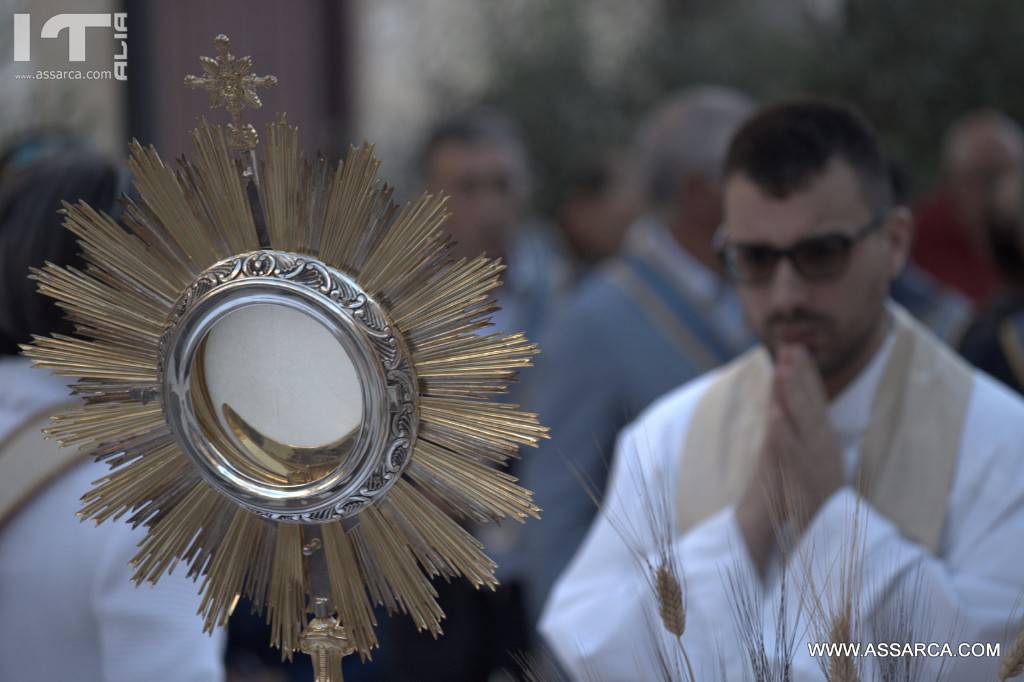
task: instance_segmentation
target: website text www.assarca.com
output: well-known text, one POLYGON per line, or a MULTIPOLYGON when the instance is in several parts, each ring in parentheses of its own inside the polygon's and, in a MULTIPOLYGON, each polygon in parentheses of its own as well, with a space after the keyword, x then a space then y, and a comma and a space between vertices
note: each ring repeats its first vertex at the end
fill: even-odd
POLYGON ((963 642, 959 643, 927 642, 807 642, 808 650, 811 657, 877 657, 881 658, 898 657, 920 657, 935 658, 939 657, 974 658, 1001 657, 1001 645, 997 642, 963 642))

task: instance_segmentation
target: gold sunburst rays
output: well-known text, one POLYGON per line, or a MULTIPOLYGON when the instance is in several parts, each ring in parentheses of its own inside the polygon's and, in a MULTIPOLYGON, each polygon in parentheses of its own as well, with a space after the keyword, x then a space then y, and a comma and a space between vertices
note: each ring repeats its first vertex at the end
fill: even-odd
POLYGON ((182 562, 201 584, 201 613, 208 629, 224 624, 241 595, 268 614, 275 644, 290 658, 313 602, 309 554, 322 551, 328 597, 353 646, 365 657, 376 646, 374 604, 408 614, 419 628, 438 636, 443 616, 430 578, 461 576, 480 588, 494 587, 494 567, 481 544, 456 521, 521 521, 539 514, 530 494, 499 466, 547 434, 535 417, 507 404, 492 402, 538 350, 520 334, 485 334, 502 265, 484 257, 452 262, 442 225, 447 213, 443 198, 425 195, 399 209, 391 200, 391 190, 377 179, 378 162, 370 145, 350 149, 347 159, 332 170, 323 158, 305 159, 299 149, 298 130, 280 119, 268 126, 258 164, 258 186, 231 152, 223 129, 202 121, 193 136, 194 160, 166 166, 155 149, 132 143, 130 163, 139 200, 126 202, 123 226, 83 204, 65 207, 67 227, 77 234, 87 266, 83 271, 49 265, 32 272, 41 292, 55 299, 75 324, 76 336, 37 337, 24 351, 38 366, 77 380, 73 387, 85 404, 56 418, 46 432, 66 445, 84 448, 113 467, 83 498, 82 517, 101 522, 123 518, 148 530, 134 561, 136 581, 155 581, 182 562), (407 467, 387 495, 351 519, 307 526, 264 518, 222 494, 198 474, 167 426, 160 389, 163 338, 180 297, 206 269, 229 257, 266 247, 312 257, 349 275, 385 307, 391 325, 408 347, 415 375, 419 427, 407 467), (259 223, 265 224, 269 244, 258 242, 259 223))

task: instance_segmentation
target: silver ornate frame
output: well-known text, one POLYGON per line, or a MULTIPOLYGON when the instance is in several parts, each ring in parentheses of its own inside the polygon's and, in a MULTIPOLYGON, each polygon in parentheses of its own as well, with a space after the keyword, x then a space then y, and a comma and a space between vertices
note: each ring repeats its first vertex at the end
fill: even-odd
POLYGON ((314 259, 282 251, 261 250, 230 257, 206 269, 177 301, 160 342, 163 364, 159 370, 164 415, 178 443, 208 483, 249 510, 278 522, 321 523, 352 517, 383 495, 398 479, 409 460, 417 431, 417 381, 406 345, 380 305, 349 276, 314 259), (225 445, 212 442, 203 433, 192 392, 193 359, 210 329, 224 316, 242 307, 268 303, 288 306, 314 318, 332 333, 354 364, 362 388, 363 416, 356 443, 343 463, 323 478, 301 485, 273 485, 254 478, 233 467, 223 451, 225 445))

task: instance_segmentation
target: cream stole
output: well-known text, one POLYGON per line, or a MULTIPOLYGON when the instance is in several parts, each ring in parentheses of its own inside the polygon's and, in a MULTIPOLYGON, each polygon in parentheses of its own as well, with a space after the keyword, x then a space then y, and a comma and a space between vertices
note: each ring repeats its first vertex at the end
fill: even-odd
POLYGON ((47 485, 71 467, 86 458, 87 454, 75 447, 62 448, 53 440, 44 439, 41 430, 50 425, 50 416, 66 408, 81 405, 80 400, 62 405, 51 405, 35 415, 30 416, 8 436, 0 441, 0 530, 26 504, 47 485))
MULTIPOLYGON (((855 486, 876 510, 895 523, 906 537, 938 554, 973 378, 972 369, 899 306, 889 304, 896 337, 873 400, 869 425, 861 442, 855 486)), ((680 471, 677 511, 678 532, 682 532, 738 500, 753 473, 764 431, 771 372, 770 358, 763 347, 756 347, 726 366, 698 401, 685 439, 680 471)))

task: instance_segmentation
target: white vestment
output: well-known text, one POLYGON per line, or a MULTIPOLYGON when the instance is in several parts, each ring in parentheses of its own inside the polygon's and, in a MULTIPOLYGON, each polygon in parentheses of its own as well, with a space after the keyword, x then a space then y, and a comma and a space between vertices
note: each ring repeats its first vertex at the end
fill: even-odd
MULTIPOLYGON (((219 630, 211 637, 202 632, 197 584, 185 578, 185 565, 181 565, 154 586, 147 583, 137 588, 131 581, 133 570, 128 564, 145 532, 141 529, 134 530, 122 520, 100 524, 80 522, 75 515, 90 484, 107 473, 108 467, 89 460, 75 465, 45 486, 0 529, 0 681, 69 680, 80 682, 217 682, 224 677, 222 659, 224 633, 219 630)), ((52 377, 20 358, 0 357, 0 442, 48 406, 58 406, 68 401, 67 381, 52 377)), ((40 455, 50 449, 39 436, 40 455)))
MULTIPOLYGON (((923 643, 929 653, 942 652, 931 644, 950 643, 956 653, 960 643, 1002 643, 1003 653, 1016 635, 1024 586, 1024 566, 1019 549, 1024 533, 1024 402, 988 376, 975 372, 937 555, 912 542, 856 492, 852 484, 875 393, 893 345, 892 332, 866 368, 829 406, 829 419, 841 442, 848 483, 827 500, 798 541, 785 574, 776 555, 759 583, 731 505, 705 519, 671 541, 685 579, 686 630, 682 640, 698 680, 753 680, 746 647, 735 626, 735 580, 752 589, 754 610, 762 614, 768 657, 775 656, 779 596, 786 594, 786 631, 793 640, 793 681, 824 679, 819 659, 811 656, 807 644, 824 639, 798 604, 802 588, 813 583, 818 594, 840 595, 856 510, 863 566, 855 620, 865 626, 857 642, 878 644, 886 614, 898 609, 900 596, 914 594, 916 624, 912 644, 923 643)), ((630 542, 656 567, 660 561, 645 499, 674 499, 686 467, 681 455, 693 412, 710 384, 721 374, 721 369, 687 384, 659 400, 619 435, 613 473, 602 511, 566 572, 561 576, 545 609, 539 628, 565 668, 580 680, 663 680, 652 654, 652 637, 661 637, 665 650, 674 651, 675 641, 661 628, 654 594, 636 557, 616 529, 626 529, 630 542), (666 487, 652 495, 651 486, 666 487)), ((995 657, 914 658, 928 672, 944 664, 944 680, 994 679, 999 662, 995 657)), ((870 680, 880 659, 858 659, 870 680)))

